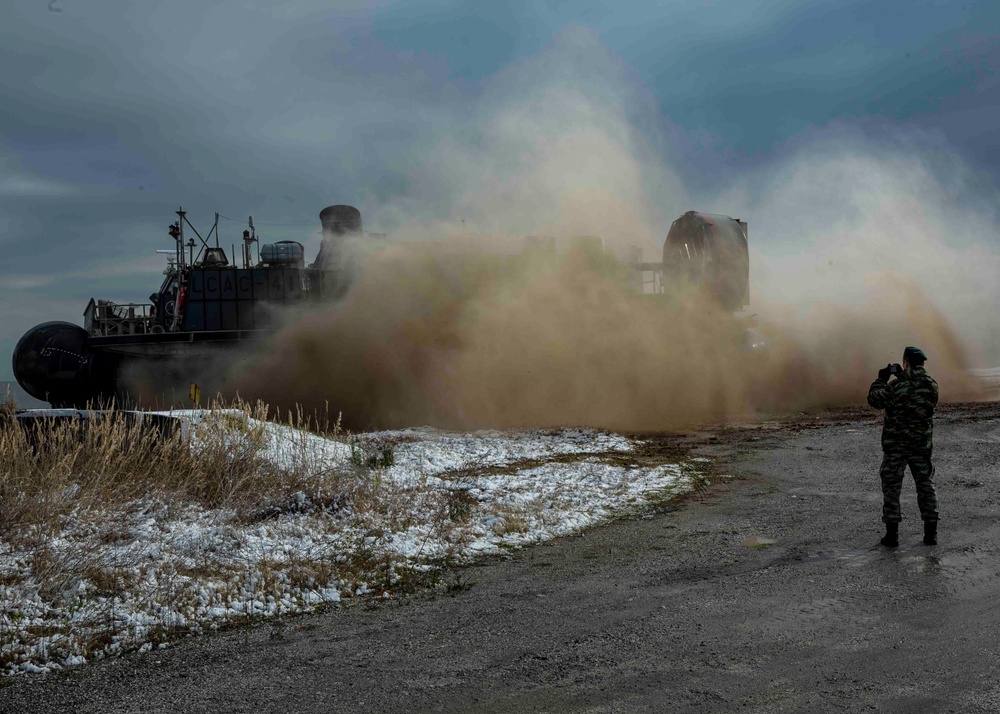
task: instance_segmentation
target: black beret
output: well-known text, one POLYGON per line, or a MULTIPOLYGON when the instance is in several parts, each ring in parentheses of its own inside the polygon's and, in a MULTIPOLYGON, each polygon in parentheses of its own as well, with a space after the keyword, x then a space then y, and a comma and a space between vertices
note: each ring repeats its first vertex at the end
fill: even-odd
POLYGON ((913 346, 907 346, 904 350, 903 357, 909 361, 914 361, 910 358, 916 357, 918 361, 922 362, 927 360, 925 353, 920 348, 913 346))

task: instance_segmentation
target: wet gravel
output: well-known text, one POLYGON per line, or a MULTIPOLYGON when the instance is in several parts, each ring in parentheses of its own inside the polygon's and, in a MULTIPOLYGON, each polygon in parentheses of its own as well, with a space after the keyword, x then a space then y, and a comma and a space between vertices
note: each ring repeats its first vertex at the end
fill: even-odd
POLYGON ((1000 710, 1000 609, 994 605, 1000 595, 1000 404, 988 403, 944 406, 936 423, 936 475, 942 518, 938 547, 924 547, 912 480, 905 483, 900 549, 880 548, 879 423, 871 410, 842 410, 772 422, 655 437, 651 452, 661 448, 665 460, 683 451, 711 458, 717 475, 705 491, 643 517, 618 523, 459 571, 450 593, 373 607, 355 606, 185 641, 170 649, 88 666, 67 675, 14 678, 0 690, 1 712, 484 712, 787 711, 992 712, 1000 710))

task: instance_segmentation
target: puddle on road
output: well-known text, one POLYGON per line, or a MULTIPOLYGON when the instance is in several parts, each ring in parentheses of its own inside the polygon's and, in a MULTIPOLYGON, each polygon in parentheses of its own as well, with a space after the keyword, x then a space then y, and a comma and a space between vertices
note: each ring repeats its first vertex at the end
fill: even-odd
POLYGON ((864 561, 871 560, 873 555, 878 552, 876 548, 839 548, 821 550, 801 557, 801 562, 812 562, 832 560, 837 561, 842 561, 846 564, 855 567, 862 565, 864 561))
POLYGON ((950 591, 959 592, 988 583, 1000 590, 1000 559, 992 548, 967 548, 960 550, 944 551, 939 548, 930 548, 918 543, 890 550, 877 545, 866 548, 829 548, 804 555, 799 560, 803 563, 833 561, 847 568, 878 567, 882 564, 891 564, 900 568, 904 575, 939 576, 950 591))
POLYGON ((967 589, 988 583, 995 587, 1000 583, 1000 567, 996 553, 993 548, 980 548, 968 547, 962 550, 940 552, 923 555, 914 554, 901 559, 901 563, 913 572, 940 575, 950 581, 952 588, 967 589))
POLYGON ((945 558, 928 554, 927 556, 910 556, 901 559, 901 563, 909 569, 916 573, 940 575, 947 575, 946 568, 945 558))

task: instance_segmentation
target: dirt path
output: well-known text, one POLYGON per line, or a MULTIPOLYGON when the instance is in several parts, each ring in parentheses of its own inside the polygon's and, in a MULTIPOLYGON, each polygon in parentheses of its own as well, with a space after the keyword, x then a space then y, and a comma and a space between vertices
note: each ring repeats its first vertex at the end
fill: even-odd
POLYGON ((995 604, 1000 593, 1000 404, 942 408, 936 431, 937 480, 942 516, 939 547, 923 547, 912 481, 904 486, 902 545, 896 552, 880 548, 880 497, 877 483, 878 427, 871 411, 841 411, 784 423, 660 438, 665 452, 685 448, 715 458, 717 469, 737 478, 716 480, 707 492, 647 518, 618 523, 463 571, 454 593, 373 609, 354 607, 288 621, 285 627, 261 626, 185 642, 175 648, 88 667, 70 675, 20 680, 0 691, 0 711, 61 712, 369 712, 464 711, 488 712, 783 711, 991 712, 1000 710, 1000 610, 995 604))

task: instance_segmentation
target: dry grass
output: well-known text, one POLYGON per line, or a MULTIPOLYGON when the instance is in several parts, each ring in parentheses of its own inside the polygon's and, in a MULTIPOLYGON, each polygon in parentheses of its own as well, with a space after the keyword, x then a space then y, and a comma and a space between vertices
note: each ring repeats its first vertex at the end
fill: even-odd
POLYGON ((115 412, 103 420, 47 422, 23 428, 8 422, 0 432, 0 459, 4 465, 0 475, 0 535, 9 542, 19 540, 27 534, 52 532, 60 526, 60 518, 74 511, 89 511, 152 495, 184 495, 212 508, 221 505, 258 477, 257 463, 254 458, 254 434, 249 431, 233 441, 231 450, 209 431, 206 445, 195 454, 177 433, 165 436, 128 420, 123 414, 115 412))
MULTIPOLYGON (((47 421, 24 429, 5 419, 0 427, 0 538, 14 543, 28 535, 51 533, 60 526, 60 519, 72 512, 100 511, 145 498, 195 503, 206 508, 232 511, 239 520, 251 521, 270 511, 300 510, 303 504, 290 496, 306 491, 310 508, 337 508, 354 488, 357 473, 333 473, 317 461, 307 442, 317 423, 300 415, 289 414, 283 463, 279 466, 264 457, 270 414, 266 405, 239 403, 212 406, 196 427, 196 449, 177 430, 167 434, 134 421, 127 413, 112 411, 106 418, 82 421, 47 421)), ((327 429, 333 439, 339 438, 339 424, 327 429)))
POLYGON ((394 462, 394 444, 357 441, 340 432, 339 422, 294 413, 271 413, 265 405, 240 403, 211 407, 186 437, 179 430, 165 434, 137 423, 125 413, 112 411, 106 418, 87 421, 51 422, 24 429, 9 417, 0 418, 0 548, 6 555, 0 563, 0 665, 13 672, 27 661, 67 661, 80 655, 93 659, 200 630, 212 608, 228 613, 221 621, 297 611, 319 604, 322 592, 338 592, 344 597, 409 591, 435 583, 448 555, 401 556, 392 539, 413 529, 435 533, 460 527, 461 517, 440 493, 428 487, 386 487, 381 474, 394 462), (161 556, 144 548, 172 523, 186 523, 191 514, 208 522, 201 540, 185 541, 184 552, 161 556), (307 553, 267 552, 270 535, 301 522, 318 545, 307 553), (169 610, 173 617, 145 626, 122 616, 125 603, 140 603, 151 614, 169 610), (334 466, 321 447, 333 443, 347 456, 334 466), (279 439, 280 459, 273 457, 279 439))
POLYGON ((266 405, 237 402, 203 410, 190 430, 165 433, 141 426, 122 412, 89 422, 49 423, 25 430, 8 418, 0 418, 0 672, 30 671, 30 663, 73 664, 137 648, 145 650, 177 637, 250 619, 300 612, 331 600, 363 597, 367 603, 430 587, 453 591, 464 586, 453 569, 470 556, 469 543, 485 537, 500 538, 499 547, 519 547, 534 530, 566 531, 561 520, 579 498, 574 486, 557 481, 499 501, 487 495, 478 479, 496 470, 472 463, 445 476, 414 476, 408 459, 388 478, 399 443, 383 435, 352 437, 324 416, 271 412, 266 405))
POLYGON ((13 415, 17 409, 16 401, 8 386, 0 395, 0 419, 6 418, 13 415))

